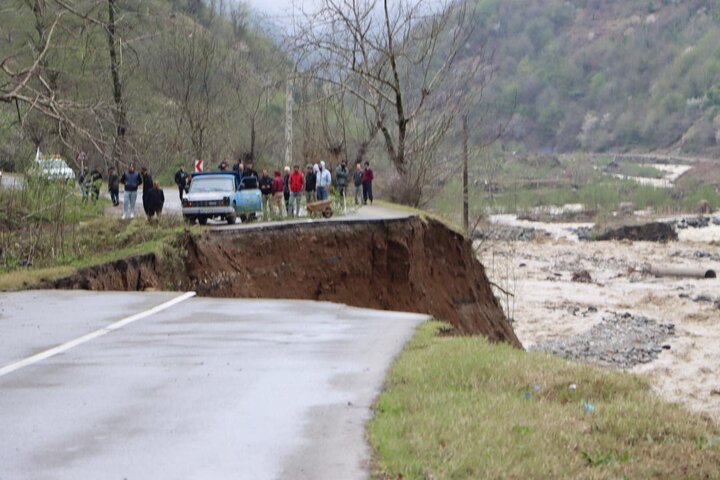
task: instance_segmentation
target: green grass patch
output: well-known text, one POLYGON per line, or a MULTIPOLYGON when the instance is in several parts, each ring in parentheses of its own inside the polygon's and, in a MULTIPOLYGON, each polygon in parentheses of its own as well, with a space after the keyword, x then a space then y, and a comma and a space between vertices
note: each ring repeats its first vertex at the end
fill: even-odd
POLYGON ((388 201, 380 200, 375 200, 374 204, 379 206, 404 212, 415 215, 425 220, 428 219, 432 219, 442 223, 452 230, 464 236, 463 228, 461 226, 449 219, 449 216, 438 213, 431 212, 417 208, 405 205, 393 203, 388 201))
POLYGON ((367 430, 374 452, 373 477, 385 479, 573 478, 717 478, 720 461, 719 429, 709 420, 688 412, 678 405, 660 401, 641 378, 628 373, 608 371, 585 365, 576 364, 545 354, 524 352, 505 345, 494 345, 481 338, 438 336, 439 323, 433 322, 422 326, 396 362, 387 379, 386 390, 377 401, 375 415, 367 430))
MULTIPOLYGON (((470 217, 475 218, 491 213, 526 213, 538 207, 557 206, 582 203, 588 211, 606 213, 616 211, 621 203, 632 203, 636 209, 651 209, 661 214, 690 213, 695 211, 700 201, 705 200, 715 209, 720 208, 720 190, 714 181, 716 168, 712 166, 704 166, 681 177, 674 188, 660 188, 649 185, 642 185, 632 179, 617 178, 603 171, 613 160, 612 156, 589 157, 565 156, 556 159, 552 156, 520 157, 505 155, 493 160, 492 152, 477 159, 470 167, 470 217)), ((462 209, 462 188, 460 175, 455 175, 450 178, 430 201, 429 208, 444 218, 459 221, 462 209)), ((665 173, 652 165, 622 161, 614 172, 632 177, 662 178, 665 173)))
MULTIPOLYGON (((659 213, 694 212, 701 200, 705 200, 715 209, 720 208, 720 194, 713 186, 705 185, 690 189, 670 189, 638 184, 632 180, 607 178, 589 183, 576 188, 566 187, 552 187, 531 189, 510 187, 501 192, 490 195, 475 188, 470 190, 471 219, 486 212, 519 213, 526 212, 538 207, 553 206, 560 206, 568 204, 583 204, 587 210, 608 213, 616 211, 621 203, 629 202, 637 209, 652 209, 659 213)), ((462 208, 462 199, 458 182, 453 181, 448 184, 443 192, 431 204, 432 210, 442 217, 458 219, 462 208)))
POLYGON ((165 247, 174 243, 188 228, 172 217, 164 217, 158 222, 149 223, 143 217, 128 222, 114 218, 102 217, 66 227, 65 238, 69 244, 63 252, 51 257, 43 257, 26 268, 17 261, 25 257, 27 249, 32 248, 21 232, 16 235, 6 237, 11 239, 9 251, 5 255, 4 265, 0 266, 0 290, 8 290, 19 289, 44 280, 52 280, 66 276, 81 268, 110 262, 124 258, 150 253, 163 254, 165 247))

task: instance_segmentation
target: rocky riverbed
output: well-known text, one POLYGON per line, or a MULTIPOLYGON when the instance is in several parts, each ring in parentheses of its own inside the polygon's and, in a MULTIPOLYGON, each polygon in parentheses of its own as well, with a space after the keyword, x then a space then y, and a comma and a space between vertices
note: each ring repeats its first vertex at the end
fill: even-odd
POLYGON ((542 235, 527 241, 478 241, 476 245, 491 280, 504 290, 495 292, 514 321, 513 326, 525 348, 551 351, 569 358, 636 373, 646 378, 655 391, 666 399, 683 403, 692 409, 707 413, 720 423, 720 280, 714 279, 655 277, 646 273, 645 266, 651 265, 677 269, 710 268, 720 272, 720 239, 714 234, 712 222, 710 227, 681 229, 679 241, 665 243, 621 241, 578 242, 576 238, 558 238, 551 224, 532 224, 533 229, 553 232, 552 238, 542 235), (688 240, 683 232, 703 233, 695 240, 688 240))
POLYGON ((532 349, 556 354, 565 358, 583 361, 609 367, 629 368, 656 360, 662 351, 672 349, 667 340, 675 334, 675 326, 671 324, 662 324, 646 317, 633 315, 627 312, 620 314, 616 314, 604 319, 583 334, 571 337, 560 337, 550 338, 535 345, 532 349))

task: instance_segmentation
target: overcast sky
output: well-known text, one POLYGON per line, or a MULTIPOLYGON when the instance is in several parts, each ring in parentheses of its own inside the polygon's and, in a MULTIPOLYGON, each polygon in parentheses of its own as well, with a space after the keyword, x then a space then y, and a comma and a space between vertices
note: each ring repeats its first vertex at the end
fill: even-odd
MULTIPOLYGON (((310 15, 321 5, 322 0, 229 0, 247 4, 262 17, 266 17, 276 25, 285 27, 291 25, 293 20, 293 12, 295 12, 295 19, 301 22, 306 19, 303 14, 310 15)), ((434 11, 436 7, 450 3, 453 0, 420 0, 425 7, 431 8, 427 12, 434 11)))
POLYGON ((244 0, 248 4, 254 9, 259 12, 272 16, 285 16, 289 17, 292 13, 293 5, 294 3, 296 9, 304 8, 307 10, 317 4, 317 0, 291 0, 244 0))

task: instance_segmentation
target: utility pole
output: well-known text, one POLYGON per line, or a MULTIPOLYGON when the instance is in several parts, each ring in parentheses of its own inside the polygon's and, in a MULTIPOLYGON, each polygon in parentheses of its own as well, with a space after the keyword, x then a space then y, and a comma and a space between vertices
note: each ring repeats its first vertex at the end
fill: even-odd
POLYGON ((289 78, 286 86, 285 123, 285 138, 286 142, 285 163, 286 166, 291 166, 293 158, 292 156, 293 150, 293 83, 292 78, 289 78))
POLYGON ((469 138, 468 129, 468 115, 464 113, 462 120, 462 131, 463 153, 462 189, 463 201, 463 226, 465 233, 469 236, 471 232, 469 232, 469 201, 468 178, 468 136, 469 138))
MULTIPOLYGON (((293 95, 293 82, 294 76, 297 71, 297 65, 294 65, 293 71, 288 78, 286 86, 285 121, 285 138, 286 142, 285 165, 292 168, 293 162, 293 106, 294 102, 293 95)), ((291 0, 292 18, 292 24, 293 36, 296 36, 295 10, 295 0, 291 0)))

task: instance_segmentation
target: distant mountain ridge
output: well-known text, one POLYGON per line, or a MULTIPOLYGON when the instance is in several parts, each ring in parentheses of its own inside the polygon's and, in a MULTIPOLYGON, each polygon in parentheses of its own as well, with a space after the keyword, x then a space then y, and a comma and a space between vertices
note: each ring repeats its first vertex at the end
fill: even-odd
POLYGON ((720 2, 708 0, 479 0, 475 2, 478 22, 464 53, 466 62, 483 46, 492 50, 496 71, 494 79, 483 98, 514 112, 506 131, 505 142, 522 144, 530 150, 566 152, 578 150, 595 151, 667 150, 687 154, 716 155, 720 150, 720 2))

